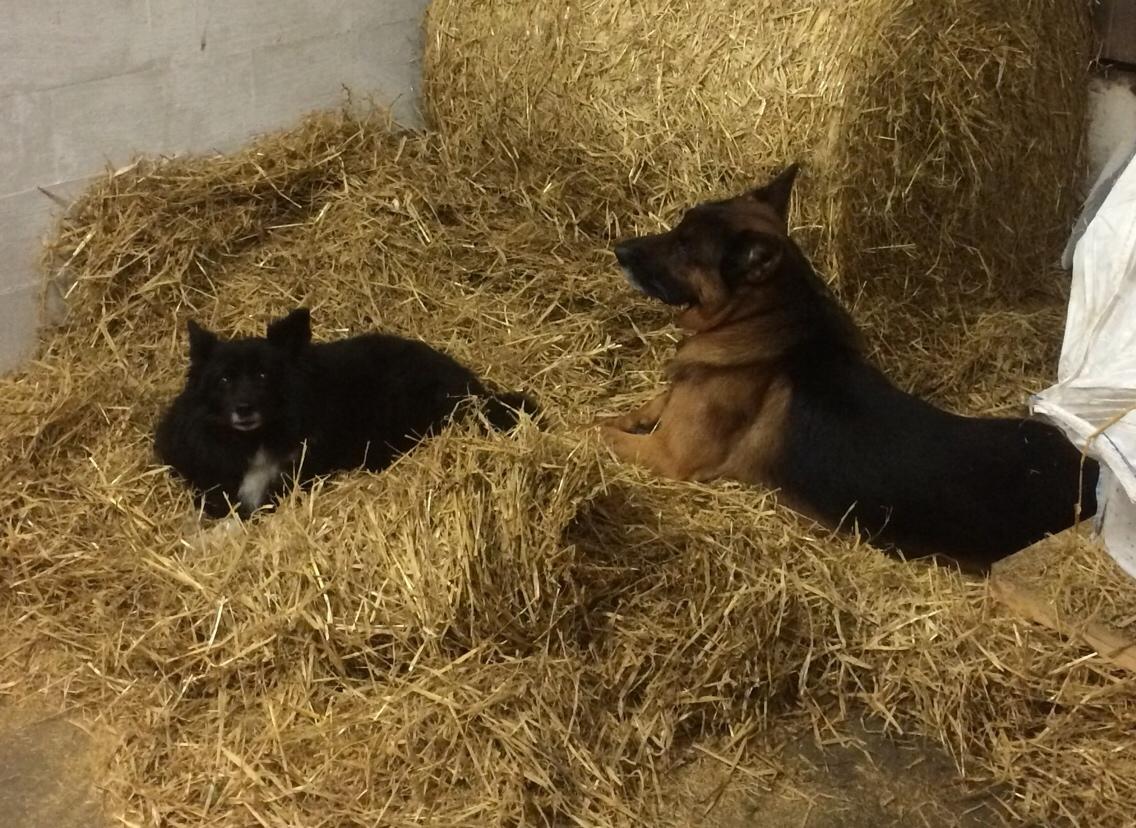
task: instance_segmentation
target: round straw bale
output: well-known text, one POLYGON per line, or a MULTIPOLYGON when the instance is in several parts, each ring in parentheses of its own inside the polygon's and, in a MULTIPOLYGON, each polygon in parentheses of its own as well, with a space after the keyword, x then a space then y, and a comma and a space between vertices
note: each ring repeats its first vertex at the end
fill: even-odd
POLYGON ((599 197, 616 205, 607 217, 610 233, 628 232, 631 215, 648 214, 654 223, 701 199, 740 191, 792 160, 807 163, 796 222, 809 232, 818 261, 849 297, 863 290, 910 297, 942 283, 952 295, 988 289, 1014 294, 1029 289, 1056 259, 1076 200, 1088 51, 1087 4, 1044 0, 840 0, 587 0, 567 4, 553 0, 435 0, 428 13, 425 87, 431 120, 457 147, 582 184, 569 191, 584 205, 599 197))

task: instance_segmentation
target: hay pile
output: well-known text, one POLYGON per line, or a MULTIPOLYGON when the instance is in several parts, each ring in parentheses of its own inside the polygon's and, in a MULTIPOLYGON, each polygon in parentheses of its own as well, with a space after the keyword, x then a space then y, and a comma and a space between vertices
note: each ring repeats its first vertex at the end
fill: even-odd
MULTIPOLYGON (((609 462, 581 423, 645 395, 672 343, 660 312, 631 294, 611 271, 606 241, 574 224, 557 186, 534 186, 521 176, 466 166, 439 137, 393 133, 378 119, 328 114, 227 158, 142 163, 93 187, 62 229, 53 254, 75 280, 68 323, 47 340, 40 359, 0 387, 5 593, 1 686, 14 695, 44 688, 113 728, 123 740, 110 771, 111 808, 136 825, 668 824, 660 791, 692 743, 744 762, 774 717, 806 715, 820 731, 865 712, 942 742, 973 782, 1007 784, 1007 807, 1022 817, 1117 825, 1136 799, 1136 767, 1125 757, 1136 690, 1129 679, 1054 636, 999 615, 979 585, 938 569, 902 565, 801 523, 759 490, 665 484, 609 462), (157 410, 181 382, 186 317, 246 333, 300 301, 314 307, 318 335, 333 336, 377 326, 437 342, 505 386, 532 389, 548 410, 549 425, 507 437, 454 428, 381 475, 351 474, 290 498, 277 513, 234 532, 198 527, 187 494, 150 460, 149 437, 157 410)), ((1050 365, 1002 363, 975 359, 1001 388, 1038 381, 1050 365)), ((1047 354, 1058 330, 1026 319, 1017 326, 1021 354, 1047 354)), ((968 335, 981 338, 1007 326, 1003 317, 979 321, 968 335)))
POLYGON ((628 217, 601 206, 627 196, 653 216, 665 216, 700 193, 734 194, 774 168, 801 159, 808 170, 798 224, 809 229, 820 265, 851 300, 861 293, 979 295, 1029 292, 1036 277, 1054 263, 1075 205, 1088 54, 1088 5, 1080 2, 972 0, 754 0, 588 0, 567 4, 553 0, 437 0, 429 8, 427 102, 437 126, 480 154, 487 151, 553 179, 576 180, 570 203, 582 218, 613 231, 628 217))
MULTIPOLYGON (((665 484, 611 462, 584 424, 648 395, 675 340, 663 311, 631 294, 612 270, 608 233, 628 224, 650 225, 686 184, 696 193, 721 174, 743 175, 728 134, 665 190, 650 170, 677 173, 686 143, 664 165, 638 147, 532 145, 522 160, 474 131, 393 132, 379 115, 324 114, 229 157, 147 162, 103 179, 75 207, 52 248, 51 268, 74 280, 69 317, 26 371, 0 381, 0 513, 6 586, 0 685, 11 696, 46 690, 122 736, 108 778, 111 811, 138 825, 666 825, 675 818, 663 795, 669 773, 695 744, 744 765, 780 716, 807 719, 820 734, 864 713, 941 742, 975 786, 997 785, 1017 819, 1123 825, 1136 798, 1136 765, 1127 752, 1136 691, 1131 679, 1063 639, 1000 614, 982 586, 936 568, 903 565, 795 519, 767 493, 730 485, 665 484), (528 389, 541 400, 549 421, 506 438, 455 427, 380 475, 348 474, 289 498, 275 514, 233 531, 198 526, 186 492, 151 460, 149 436, 159 409, 182 381, 185 318, 248 334, 299 302, 312 306, 317 337, 332 337, 379 327, 435 342, 503 387, 528 389), (631 180, 606 177, 631 157, 631 180)), ((903 382, 967 409, 994 410, 1014 405, 1052 373, 1063 307, 1056 281, 1025 306, 889 304, 887 317, 906 326, 903 382)), ((481 123, 509 128, 498 92, 481 123)), ((865 300, 863 317, 878 326, 883 312, 865 300)))

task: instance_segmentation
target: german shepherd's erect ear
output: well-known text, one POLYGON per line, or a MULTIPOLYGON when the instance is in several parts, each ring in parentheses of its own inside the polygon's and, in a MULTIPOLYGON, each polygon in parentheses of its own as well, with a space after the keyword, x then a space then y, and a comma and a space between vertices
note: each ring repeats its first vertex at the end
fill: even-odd
POLYGON ((793 163, 776 176, 772 181, 751 191, 750 195, 757 200, 770 205, 781 218, 786 221, 794 183, 800 168, 799 163, 793 163))
POLYGON ((756 282, 774 273, 781 263, 786 242, 783 238, 771 234, 753 230, 745 230, 738 233, 730 240, 722 258, 721 273, 723 281, 731 287, 736 287, 743 282, 756 282))
POLYGON ((190 365, 200 364, 208 360, 218 341, 217 335, 209 331, 191 319, 187 324, 187 328, 189 340, 190 365))
POLYGON ((270 323, 267 328, 267 338, 269 343, 279 348, 289 355, 296 355, 311 341, 310 320, 310 313, 308 309, 302 307, 294 310, 284 317, 270 323))

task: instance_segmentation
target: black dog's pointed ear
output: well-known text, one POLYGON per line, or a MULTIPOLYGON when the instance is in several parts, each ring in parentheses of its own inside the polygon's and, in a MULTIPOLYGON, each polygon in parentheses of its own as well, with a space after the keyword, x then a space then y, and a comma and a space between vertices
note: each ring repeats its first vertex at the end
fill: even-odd
POLYGON ((723 276, 729 281, 735 284, 742 281, 757 281, 767 276, 777 269, 783 258, 784 240, 774 235, 753 231, 744 231, 736 236, 731 242, 722 265, 723 276))
POLYGON ((794 183, 801 166, 796 162, 785 169, 767 184, 751 191, 751 195, 756 199, 772 206, 781 218, 787 219, 790 200, 794 183))
POLYGON ((218 340, 216 335, 201 326, 193 320, 189 320, 187 324, 189 342, 190 364, 203 362, 209 358, 218 340))
POLYGON ((296 353, 309 343, 311 338, 310 325, 310 313, 308 309, 302 307, 294 310, 284 317, 270 323, 267 328, 267 337, 270 343, 279 347, 291 353, 296 353))

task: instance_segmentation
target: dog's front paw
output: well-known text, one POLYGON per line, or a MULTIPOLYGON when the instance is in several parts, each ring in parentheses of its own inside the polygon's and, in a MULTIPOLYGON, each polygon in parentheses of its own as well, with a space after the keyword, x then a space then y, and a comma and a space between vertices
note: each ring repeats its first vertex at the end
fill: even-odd
POLYGON ((615 426, 612 422, 608 421, 597 425, 598 430, 601 438, 609 447, 613 446, 619 440, 620 436, 626 434, 622 429, 615 426))
POLYGON ((183 546, 196 552, 205 552, 241 532, 244 528, 244 523, 238 515, 230 514, 229 516, 206 525, 202 525, 195 519, 196 531, 188 531, 182 541, 183 546))
POLYGON ((610 428, 621 432, 633 434, 648 434, 655 430, 658 423, 657 419, 649 420, 639 416, 637 411, 633 413, 610 417, 597 418, 593 423, 593 427, 597 427, 601 429, 610 428))
POLYGON ((600 429, 612 427, 619 428, 619 422, 623 419, 623 415, 607 415, 605 416, 599 416, 592 420, 589 426, 592 429, 600 429))

